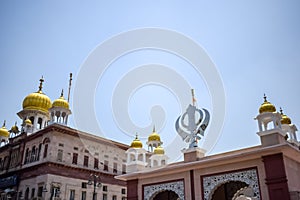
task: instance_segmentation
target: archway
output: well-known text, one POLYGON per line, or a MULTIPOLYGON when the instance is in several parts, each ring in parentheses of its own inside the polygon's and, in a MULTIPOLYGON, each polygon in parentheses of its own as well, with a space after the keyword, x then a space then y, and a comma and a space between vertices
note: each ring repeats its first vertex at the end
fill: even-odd
POLYGON ((155 200, 179 200, 179 196, 173 191, 167 190, 160 192, 152 199, 155 200))
POLYGON ((232 200, 232 199, 234 195, 238 190, 247 186, 249 185, 244 182, 238 181, 230 181, 221 185, 217 188, 213 194, 211 199, 214 200, 232 200))

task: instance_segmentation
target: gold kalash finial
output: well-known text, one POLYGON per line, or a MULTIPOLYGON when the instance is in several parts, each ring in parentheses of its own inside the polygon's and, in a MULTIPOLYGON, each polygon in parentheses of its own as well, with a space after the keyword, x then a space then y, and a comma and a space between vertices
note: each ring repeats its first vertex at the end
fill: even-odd
POLYGON ((264 97, 264 102, 267 102, 267 97, 265 93, 264 92, 264 96, 263 99, 264 97))
POLYGON ((43 75, 40 80, 39 79, 40 83, 38 92, 40 92, 41 94, 44 80, 43 75))

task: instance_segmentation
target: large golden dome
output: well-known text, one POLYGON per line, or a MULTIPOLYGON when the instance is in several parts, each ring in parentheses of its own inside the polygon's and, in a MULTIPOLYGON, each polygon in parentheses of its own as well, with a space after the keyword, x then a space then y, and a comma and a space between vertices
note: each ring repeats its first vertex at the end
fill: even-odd
POLYGON ((154 149, 154 154, 157 154, 164 155, 165 151, 164 150, 161 146, 158 146, 158 147, 154 149))
POLYGON ((6 129, 5 124, 5 120, 3 124, 3 125, 0 129, 0 137, 4 137, 8 138, 10 134, 8 130, 6 129))
POLYGON ((133 148, 142 148, 143 144, 142 143, 138 138, 138 136, 137 134, 135 140, 133 140, 130 146, 133 148))
POLYGON ((23 109, 30 110, 39 110, 44 112, 48 112, 48 109, 51 108, 51 101, 49 97, 42 92, 42 82, 44 81, 42 77, 40 80, 40 84, 39 89, 38 91, 30 94, 23 100, 23 109))
POLYGON ((148 138, 148 142, 151 141, 161 141, 160 138, 160 136, 157 132, 156 134, 155 128, 154 126, 153 131, 149 136, 148 138))
POLYGON ((274 105, 267 101, 267 97, 264 95, 264 101, 261 105, 259 109, 259 113, 270 112, 276 112, 276 107, 274 105))
POLYGON ((281 118, 282 116, 281 123, 282 124, 287 124, 287 125, 291 124, 291 120, 288 116, 284 114, 281 108, 280 107, 281 118))
POLYGON ((63 94, 63 90, 61 93, 61 96, 57 99, 53 101, 52 106, 53 107, 61 107, 67 109, 69 109, 69 105, 68 101, 64 99, 63 94))

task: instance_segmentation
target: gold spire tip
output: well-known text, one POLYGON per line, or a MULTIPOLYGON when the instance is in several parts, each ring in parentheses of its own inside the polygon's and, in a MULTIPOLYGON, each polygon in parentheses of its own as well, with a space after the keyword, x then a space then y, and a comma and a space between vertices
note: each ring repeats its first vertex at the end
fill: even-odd
POLYGON ((264 97, 264 102, 267 102, 267 97, 265 93, 264 92, 264 96, 263 99, 264 97))
POLYGON ((37 92, 41 92, 42 90, 44 80, 43 75, 39 81, 40 81, 39 87, 39 91, 37 92))

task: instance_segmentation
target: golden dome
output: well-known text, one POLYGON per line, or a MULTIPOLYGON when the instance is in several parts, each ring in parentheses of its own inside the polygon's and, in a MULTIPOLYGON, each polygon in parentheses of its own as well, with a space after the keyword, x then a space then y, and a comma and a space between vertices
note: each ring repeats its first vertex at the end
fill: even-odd
POLYGON ((25 124, 28 125, 32 125, 32 124, 31 120, 27 118, 25 121, 25 124))
POLYGON ((18 126, 17 127, 17 122, 15 122, 15 125, 11 127, 11 128, 10 132, 15 133, 15 134, 20 132, 18 126))
POLYGON ((133 148, 142 148, 143 144, 142 143, 138 138, 138 135, 136 135, 135 141, 134 139, 130 146, 133 148))
POLYGON ((63 94, 63 90, 61 93, 61 96, 57 99, 53 101, 52 106, 53 107, 61 107, 67 109, 69 109, 69 105, 68 101, 64 99, 63 94))
POLYGON ((157 132, 156 134, 155 128, 154 126, 152 134, 149 135, 148 140, 149 141, 161 141, 160 138, 160 136, 157 132))
POLYGON ((42 82, 44 81, 42 77, 40 80, 40 84, 39 89, 38 91, 30 94, 23 100, 23 109, 34 110, 39 110, 44 112, 48 112, 48 109, 51 108, 51 101, 49 97, 42 92, 42 82))
POLYGON ((154 154, 157 154, 164 155, 165 151, 164 150, 161 146, 158 146, 158 147, 154 149, 154 154))
POLYGON ((267 98, 264 94, 264 101, 261 105, 259 109, 259 113, 270 112, 276 112, 276 107, 274 105, 267 101, 266 97, 267 98))
POLYGON ((8 130, 6 129, 5 124, 5 120, 3 124, 3 125, 0 129, 0 137, 4 137, 8 138, 10 134, 8 130))
POLYGON ((281 108, 280 107, 281 118, 282 116, 281 123, 282 124, 287 124, 287 125, 291 124, 291 120, 287 115, 283 114, 283 112, 281 108))

